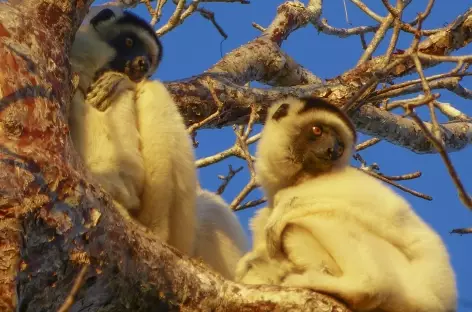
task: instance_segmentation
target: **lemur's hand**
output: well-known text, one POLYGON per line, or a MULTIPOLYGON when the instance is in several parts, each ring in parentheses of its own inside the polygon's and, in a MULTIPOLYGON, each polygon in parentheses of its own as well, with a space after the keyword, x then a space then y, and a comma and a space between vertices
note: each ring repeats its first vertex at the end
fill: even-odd
POLYGON ((103 112, 106 111, 113 101, 114 97, 120 93, 125 90, 132 90, 135 88, 136 84, 129 79, 125 74, 113 71, 106 71, 97 78, 91 85, 87 93, 86 98, 86 103, 92 106, 98 110, 103 112))

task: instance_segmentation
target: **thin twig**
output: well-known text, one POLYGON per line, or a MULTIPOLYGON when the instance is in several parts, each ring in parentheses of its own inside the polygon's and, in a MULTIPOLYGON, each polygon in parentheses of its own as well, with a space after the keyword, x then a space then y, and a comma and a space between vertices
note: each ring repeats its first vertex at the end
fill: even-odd
POLYGON ((458 234, 462 235, 467 234, 472 234, 472 228, 461 228, 459 229, 454 229, 449 233, 452 234, 458 234))
POLYGON ((418 197, 428 200, 432 200, 431 196, 416 191, 408 188, 399 184, 393 181, 401 180, 414 179, 418 173, 411 174, 402 176, 393 176, 394 179, 390 179, 386 176, 379 172, 380 168, 375 162, 371 165, 367 165, 367 162, 363 159, 361 155, 357 153, 352 157, 357 160, 361 163, 361 167, 356 169, 360 170, 378 179, 398 188, 401 190, 411 194, 418 197))
POLYGON ((221 26, 216 22, 215 16, 214 12, 212 12, 208 10, 203 8, 196 9, 201 15, 204 18, 210 21, 217 30, 221 36, 225 39, 229 38, 228 37, 228 36, 221 26))
POLYGON ((219 116, 224 106, 224 105, 219 99, 216 93, 214 87, 213 82, 208 76, 207 79, 208 88, 212 97, 212 98, 216 104, 218 110, 206 118, 199 122, 197 122, 189 126, 187 130, 190 135, 193 135, 194 132, 206 124, 210 122, 219 116))
POLYGON ((396 181, 409 180, 415 179, 421 177, 422 173, 420 171, 416 171, 416 172, 411 173, 398 176, 388 176, 381 174, 383 176, 388 179, 392 181, 396 181))
POLYGON ((412 111, 407 111, 407 113, 415 122, 421 129, 426 137, 430 140, 433 145, 437 150, 444 162, 451 177, 458 191, 459 197, 465 206, 472 210, 472 199, 467 193, 455 169, 450 160, 449 156, 444 147, 442 143, 435 137, 431 133, 426 127, 422 120, 412 111))
POLYGON ((236 174, 241 171, 244 167, 242 166, 235 170, 233 170, 232 165, 228 165, 229 169, 229 171, 227 175, 225 176, 219 176, 217 177, 221 180, 223 180, 222 184, 219 186, 216 192, 216 194, 221 195, 225 190, 229 183, 236 174))
POLYGON ((74 302, 75 296, 79 290, 83 282, 83 279, 89 267, 89 263, 86 263, 81 269, 75 281, 71 290, 66 299, 62 305, 58 310, 57 312, 68 312, 74 302))
POLYGON ((233 210, 248 196, 250 192, 257 188, 258 186, 256 182, 255 178, 251 178, 251 179, 249 182, 243 189, 234 199, 231 203, 230 206, 233 210))
POLYGON ((355 148, 356 152, 358 152, 374 145, 380 142, 382 140, 378 138, 372 138, 368 140, 358 144, 355 148))
POLYGON ((235 211, 239 211, 257 206, 266 202, 268 201, 264 198, 262 198, 260 199, 248 201, 245 203, 236 207, 234 210, 235 211))
POLYGON ((261 32, 265 32, 266 30, 267 29, 258 24, 254 22, 252 22, 252 26, 257 29, 261 31, 261 32))
MULTIPOLYGON (((387 64, 390 62, 393 52, 396 48, 398 40, 402 22, 401 19, 404 7, 403 4, 403 0, 397 0, 397 6, 395 10, 398 14, 393 16, 395 17, 393 33, 387 51, 385 54, 385 58, 384 63, 387 64)), ((385 4, 383 5, 389 6, 388 0, 383 0, 381 1, 385 4)))
POLYGON ((422 198, 426 200, 431 201, 432 197, 428 195, 424 194, 408 188, 397 183, 392 180, 390 180, 384 176, 375 172, 368 170, 361 169, 357 168, 360 170, 374 177, 387 183, 400 189, 401 190, 406 192, 417 197, 422 198))

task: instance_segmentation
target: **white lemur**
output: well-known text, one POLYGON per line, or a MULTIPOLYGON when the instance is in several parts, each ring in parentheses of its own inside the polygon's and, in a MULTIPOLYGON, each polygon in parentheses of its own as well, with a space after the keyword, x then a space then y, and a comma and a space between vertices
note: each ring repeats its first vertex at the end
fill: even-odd
POLYGON ((232 280, 234 279, 236 265, 244 253, 248 252, 248 241, 243 229, 234 213, 229 206, 219 195, 204 189, 198 188, 197 193, 197 199, 196 212, 198 221, 196 230, 195 247, 193 257, 201 259, 212 268, 226 278, 232 280))
POLYGON ((103 9, 90 19, 90 24, 82 26, 77 33, 71 50, 71 63, 73 71, 79 73, 79 86, 73 98, 69 121, 73 143, 92 175, 113 198, 118 207, 128 211, 163 240, 189 255, 193 251, 194 235, 184 231, 196 227, 195 212, 196 184, 197 180, 193 148, 182 117, 168 91, 161 82, 146 80, 157 68, 162 56, 162 46, 154 31, 147 22, 130 12, 120 10, 103 9))
POLYGON ((289 97, 273 104, 269 110, 258 147, 255 166, 258 179, 267 196, 270 210, 265 227, 266 249, 255 253, 248 263, 238 264, 240 280, 244 283, 261 283, 260 276, 268 276, 266 272, 259 274, 250 271, 261 269, 276 271, 277 267, 269 264, 274 261, 291 262, 293 272, 284 272, 280 285, 304 287, 333 295, 343 300, 355 311, 449 312, 456 311, 457 299, 455 276, 449 260, 449 255, 440 237, 417 215, 403 198, 374 178, 348 165, 357 139, 355 129, 350 120, 342 111, 322 99, 289 97), (260 262, 267 258, 266 266, 253 265, 254 259, 260 262))

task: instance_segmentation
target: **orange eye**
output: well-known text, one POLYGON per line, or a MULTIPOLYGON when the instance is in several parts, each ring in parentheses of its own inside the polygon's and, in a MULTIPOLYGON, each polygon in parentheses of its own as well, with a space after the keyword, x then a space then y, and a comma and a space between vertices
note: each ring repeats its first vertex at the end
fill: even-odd
POLYGON ((128 47, 132 47, 134 42, 133 41, 132 39, 128 37, 128 38, 125 39, 125 45, 128 47))
POLYGON ((312 131, 315 136, 319 136, 323 133, 322 128, 317 126, 313 126, 312 129, 312 131))

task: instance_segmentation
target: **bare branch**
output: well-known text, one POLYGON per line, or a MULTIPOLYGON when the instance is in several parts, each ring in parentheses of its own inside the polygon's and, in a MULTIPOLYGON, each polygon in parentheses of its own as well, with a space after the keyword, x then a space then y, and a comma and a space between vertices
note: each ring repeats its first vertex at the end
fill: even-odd
POLYGON ((254 207, 264 203, 268 201, 264 198, 262 198, 260 199, 248 201, 245 203, 234 208, 234 211, 239 211, 254 207))
POLYGON ((465 121, 472 121, 471 117, 468 116, 462 112, 451 105, 452 104, 436 101, 433 102, 433 103, 435 107, 441 111, 448 119, 454 121, 454 120, 465 121))
POLYGON ((254 22, 252 22, 252 26, 257 29, 261 31, 261 32, 265 32, 266 30, 267 29, 258 24, 254 22))
POLYGON ((382 140, 378 138, 373 138, 371 139, 370 139, 357 145, 355 148, 356 151, 358 152, 374 145, 380 142, 382 140))
MULTIPOLYGON (((392 36, 386 53, 385 54, 385 64, 389 63, 393 52, 396 48, 399 36, 401 26, 402 22, 401 20, 404 7, 404 3, 403 0, 397 0, 397 5, 396 9, 391 8, 393 9, 390 10, 394 10, 396 14, 391 13, 394 18, 395 18, 394 23, 394 27, 392 36)), ((385 6, 389 7, 390 5, 387 0, 382 0, 385 6)))
POLYGON ((215 15, 214 13, 208 10, 203 8, 200 8, 196 10, 201 14, 201 16, 210 21, 217 30, 221 36, 225 39, 229 38, 228 37, 228 36, 221 26, 216 22, 215 15))
MULTIPOLYGON (((461 15, 452 23, 440 31, 432 35, 419 44, 418 50, 423 53, 433 55, 448 55, 452 52, 465 46, 472 41, 472 8, 471 8, 461 15), (454 39, 459 37, 460 40, 454 39)), ((379 79, 370 81, 373 75, 379 76, 385 76, 390 79, 403 76, 410 73, 414 66, 413 62, 407 57, 410 53, 407 49, 404 54, 393 58, 395 66, 390 66, 385 74, 380 71, 384 68, 385 60, 385 56, 377 57, 345 73, 338 78, 342 81, 351 81, 355 79, 374 85, 379 79)), ((426 68, 437 64, 437 62, 429 62, 422 65, 426 68)))
POLYGON ((250 193, 251 192, 257 188, 258 186, 256 182, 255 178, 251 178, 249 182, 243 189, 233 200, 230 205, 230 206, 234 211, 238 206, 250 193))
POLYGON ((454 229, 449 233, 452 234, 461 234, 459 235, 468 234, 472 234, 472 228, 462 228, 460 229, 454 229))
POLYGON ((378 179, 398 188, 401 190, 411 194, 418 197, 428 200, 433 200, 430 196, 413 190, 399 184, 394 181, 402 180, 413 179, 421 176, 421 174, 415 173, 402 176, 394 176, 392 179, 385 175, 379 172, 380 168, 375 162, 371 165, 367 165, 367 163, 358 152, 352 157, 357 160, 361 163, 361 167, 356 169, 360 170, 378 179))
POLYGON ((438 151, 445 164, 452 179, 458 191, 459 197, 465 206, 472 209, 472 200, 465 189, 456 171, 451 162, 448 154, 442 144, 430 131, 416 114, 412 111, 407 111, 408 115, 415 121, 435 147, 438 151))
MULTIPOLYGON (((355 4, 363 11, 369 16, 381 24, 384 18, 378 15, 367 7, 366 5, 359 0, 350 0, 355 4)), ((413 28, 418 22, 418 16, 414 21, 407 23, 400 22, 400 26, 401 30, 411 33, 415 33, 417 29, 413 28)), ((388 2, 383 0, 384 4, 389 11, 394 17, 398 18, 398 13, 388 2)), ((442 30, 443 29, 432 29, 430 30, 422 30, 420 34, 427 36, 434 34, 442 30)), ((411 0, 409 1, 404 1, 405 6, 409 4, 411 0)))
POLYGON ((394 20, 393 15, 389 14, 386 18, 384 18, 379 28, 375 34, 372 40, 357 63, 357 66, 369 60, 373 53, 377 48, 380 43, 383 39, 387 31, 391 26, 394 20))
POLYGON ((359 169, 366 173, 393 186, 394 186, 405 192, 409 193, 414 196, 430 201, 433 199, 431 196, 424 194, 408 188, 397 183, 392 180, 391 180, 384 176, 369 170, 367 170, 359 169))
POLYGON ((220 115, 221 111, 224 106, 223 104, 218 98, 214 89, 212 81, 208 78, 207 80, 208 86, 209 91, 213 99, 217 106, 217 110, 212 114, 204 119, 189 126, 187 130, 189 134, 193 137, 195 137, 194 132, 198 129, 207 124, 215 119, 220 115))
POLYGON ((218 188, 216 192, 216 194, 221 195, 225 190, 227 186, 234 176, 244 168, 243 166, 242 166, 235 170, 234 171, 231 165, 228 165, 229 169, 229 171, 227 175, 225 176, 219 176, 217 177, 221 180, 223 180, 223 182, 218 188))
POLYGON ((398 181, 415 179, 421 177, 422 173, 418 171, 415 172, 398 176, 387 176, 382 174, 382 176, 392 181, 398 181))

